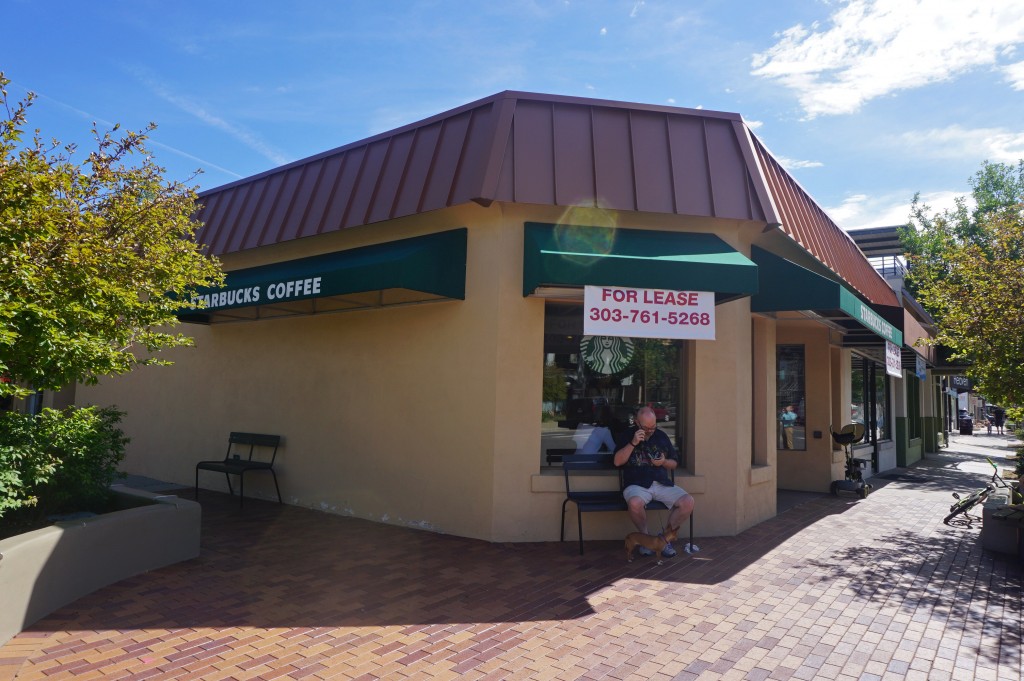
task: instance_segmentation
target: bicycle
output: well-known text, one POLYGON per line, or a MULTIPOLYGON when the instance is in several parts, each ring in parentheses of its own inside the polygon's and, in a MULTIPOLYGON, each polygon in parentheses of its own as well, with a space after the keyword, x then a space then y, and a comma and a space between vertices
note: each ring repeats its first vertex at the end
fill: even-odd
POLYGON ((963 513, 968 520, 968 526, 977 518, 966 513, 979 504, 983 503, 993 492, 1000 488, 1010 489, 1010 503, 1016 503, 1022 495, 1000 476, 997 464, 986 456, 986 460, 993 467, 994 471, 991 481, 983 488, 977 490, 962 499, 958 493, 951 493, 957 500, 950 508, 950 512, 943 520, 944 524, 949 525, 951 520, 963 513))

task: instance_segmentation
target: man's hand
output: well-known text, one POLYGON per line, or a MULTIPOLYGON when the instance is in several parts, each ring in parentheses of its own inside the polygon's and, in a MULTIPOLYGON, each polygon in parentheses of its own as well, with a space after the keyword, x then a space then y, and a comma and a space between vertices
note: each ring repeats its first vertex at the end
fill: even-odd
POLYGON ((638 445, 645 440, 645 432, 641 429, 635 432, 632 439, 632 444, 634 447, 638 445))
POLYGON ((664 464, 665 460, 664 454, 660 452, 657 452, 651 455, 652 465, 661 467, 664 464))

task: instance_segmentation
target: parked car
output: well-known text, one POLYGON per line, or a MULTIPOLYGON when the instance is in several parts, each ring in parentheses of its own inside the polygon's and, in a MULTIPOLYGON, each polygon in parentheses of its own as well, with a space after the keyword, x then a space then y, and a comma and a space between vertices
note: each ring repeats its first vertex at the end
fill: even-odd
POLYGON ((661 402, 647 402, 643 404, 636 405, 635 410, 638 410, 643 407, 649 407, 653 410, 657 420, 660 421, 670 421, 668 406, 661 402))
POLYGON ((612 406, 613 414, 616 420, 621 424, 631 427, 635 424, 635 414, 636 408, 623 404, 617 404, 612 406))
POLYGON ((567 402, 565 414, 566 416, 565 427, 573 428, 577 427, 580 423, 592 424, 596 421, 600 409, 605 406, 609 405, 607 398, 598 396, 597 397, 581 398, 572 399, 567 402))

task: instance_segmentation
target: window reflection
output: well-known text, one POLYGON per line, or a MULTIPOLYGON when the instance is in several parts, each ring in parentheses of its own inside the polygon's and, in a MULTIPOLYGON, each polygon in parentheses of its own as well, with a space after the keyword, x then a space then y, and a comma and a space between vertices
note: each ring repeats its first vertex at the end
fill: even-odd
POLYGON ((884 365, 865 356, 854 355, 851 368, 851 421, 864 424, 867 435, 865 441, 875 442, 881 440, 891 439, 891 426, 889 416, 889 387, 884 365))
POLYGON ((579 453, 613 452, 615 438, 632 427, 637 409, 643 406, 652 407, 660 424, 679 449, 679 434, 677 424, 680 388, 679 371, 681 342, 672 340, 582 335, 583 307, 579 304, 557 303, 548 301, 546 305, 542 410, 541 465, 557 465, 563 456, 579 453))
POLYGON ((776 363, 777 371, 776 384, 777 392, 777 445, 779 449, 806 450, 805 350, 803 345, 778 345, 776 363))

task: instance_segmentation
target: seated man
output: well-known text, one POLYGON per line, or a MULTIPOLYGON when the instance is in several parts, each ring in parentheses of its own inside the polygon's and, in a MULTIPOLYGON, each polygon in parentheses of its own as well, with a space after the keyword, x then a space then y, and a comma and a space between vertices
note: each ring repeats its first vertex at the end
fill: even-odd
MULTIPOLYGON (((669 509, 668 526, 680 527, 693 511, 694 499, 683 489, 673 484, 668 471, 676 469, 679 463, 677 454, 668 436, 657 428, 657 420, 653 410, 647 406, 638 411, 636 419, 638 429, 625 432, 624 442, 614 454, 615 466, 625 466, 623 472, 624 486, 623 494, 626 499, 631 520, 640 532, 649 534, 645 506, 652 500, 660 501, 669 509)), ((661 555, 672 558, 677 552, 669 542, 661 555)), ((651 550, 639 546, 640 555, 653 555, 651 550)))

